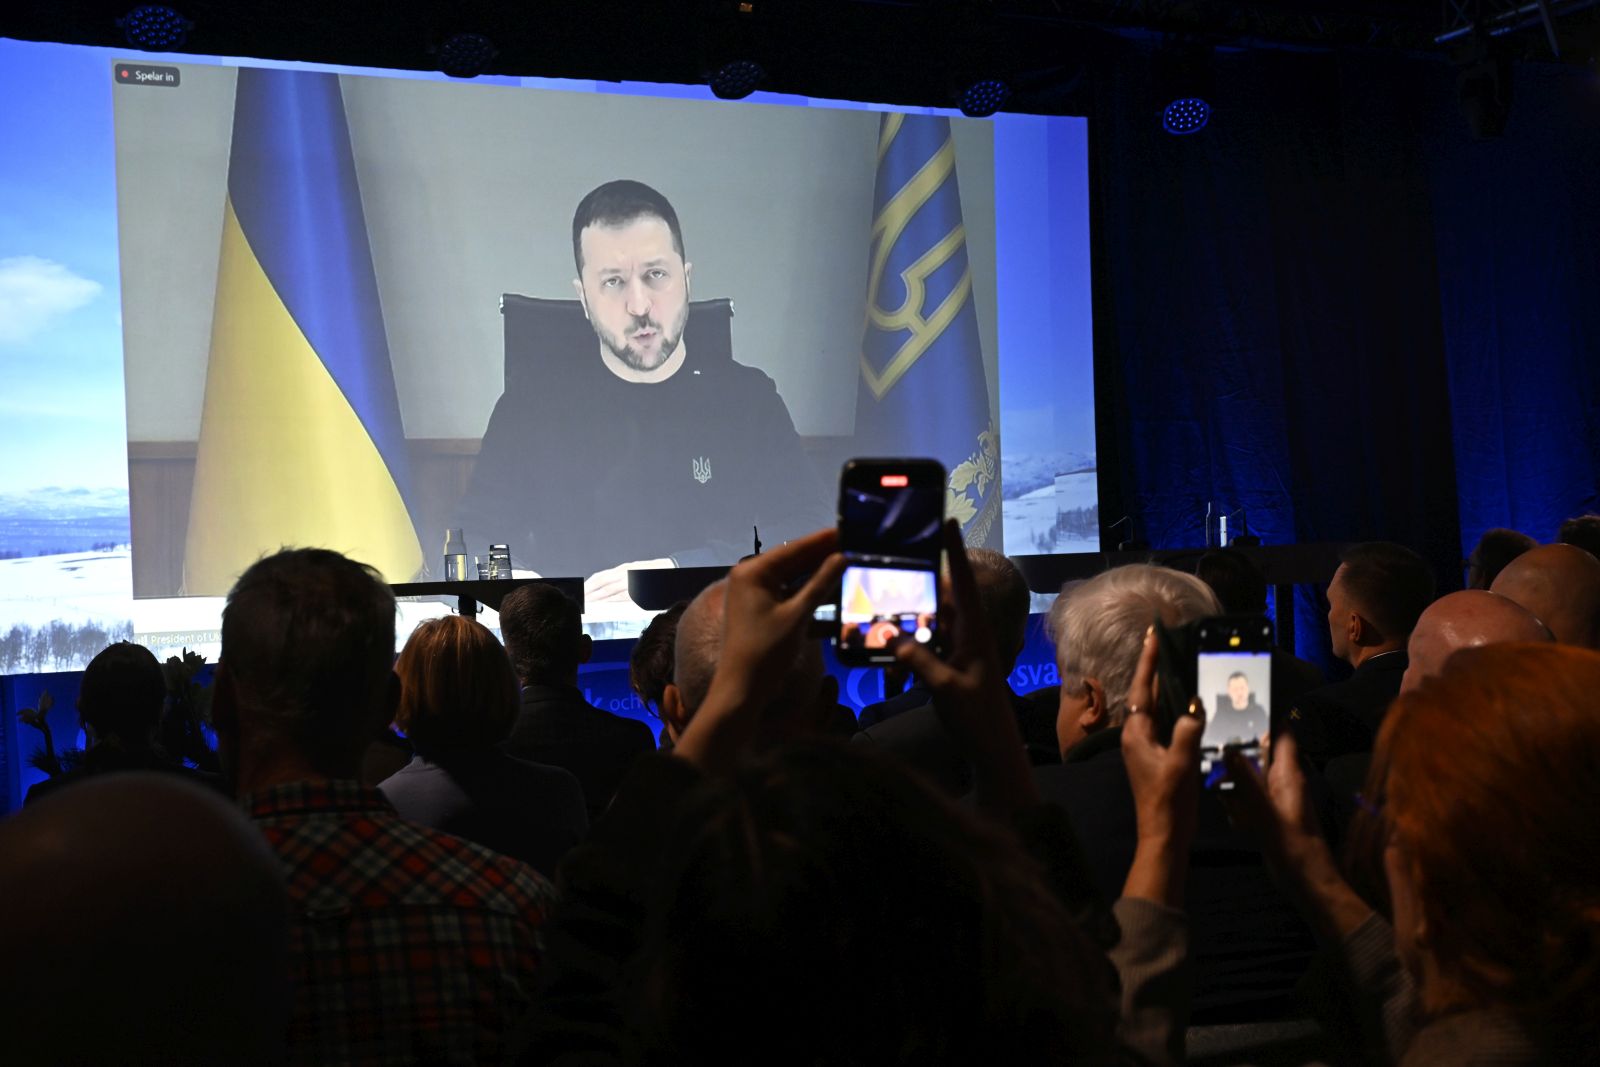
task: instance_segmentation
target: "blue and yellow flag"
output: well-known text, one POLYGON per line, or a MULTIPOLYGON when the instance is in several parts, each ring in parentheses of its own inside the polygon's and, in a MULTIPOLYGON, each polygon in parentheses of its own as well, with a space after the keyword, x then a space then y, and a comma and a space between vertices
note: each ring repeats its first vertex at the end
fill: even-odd
POLYGON ((856 448, 864 455, 937 457, 949 472, 945 513, 960 520, 968 545, 998 547, 1000 540, 999 434, 993 424, 972 289, 950 122, 946 117, 885 113, 881 118, 870 251, 867 308, 856 419, 856 448))
POLYGON ((407 506, 408 476, 402 424, 340 86, 334 74, 241 68, 239 74, 210 353, 184 565, 184 592, 220 596, 259 555, 286 545, 333 548, 378 568, 390 582, 411 579, 421 568, 422 552, 407 506))

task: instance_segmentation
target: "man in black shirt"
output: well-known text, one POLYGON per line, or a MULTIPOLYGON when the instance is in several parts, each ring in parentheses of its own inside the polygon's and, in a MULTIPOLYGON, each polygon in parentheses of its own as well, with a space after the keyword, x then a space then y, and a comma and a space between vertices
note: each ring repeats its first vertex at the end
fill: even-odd
POLYGON ((549 576, 588 576, 587 601, 625 600, 628 569, 733 563, 748 551, 752 525, 772 544, 828 521, 829 510, 784 403, 769 376, 735 361, 718 336, 696 334, 690 324, 691 265, 674 208, 657 191, 637 181, 608 181, 585 196, 573 218, 574 288, 598 343, 598 359, 583 359, 562 395, 503 395, 491 417, 462 511, 468 534, 509 544, 518 564, 549 576))

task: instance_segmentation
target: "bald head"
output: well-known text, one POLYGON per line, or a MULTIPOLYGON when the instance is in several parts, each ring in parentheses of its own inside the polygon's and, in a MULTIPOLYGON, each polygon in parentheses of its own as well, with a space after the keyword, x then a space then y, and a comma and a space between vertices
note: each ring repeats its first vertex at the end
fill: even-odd
POLYGON ((1600 650, 1600 561, 1582 549, 1567 544, 1552 544, 1531 549, 1509 563, 1494 581, 1491 591, 1509 598, 1530 611, 1547 626, 1559 643, 1600 650))
POLYGON ((67 787, 0 825, 0 955, 27 977, 11 984, 0 1004, 0 1032, 6 1033, 9 1064, 80 1062, 157 1063, 282 1062, 289 1005, 287 950, 289 910, 280 865, 258 830, 224 799, 172 776, 118 773, 67 787))
POLYGON ((1408 666, 1402 681, 1401 692, 1416 688, 1426 678, 1440 674, 1448 657, 1459 649, 1507 642, 1551 642, 1552 634, 1533 613, 1505 596, 1482 590, 1465 590, 1441 597, 1426 609, 1418 620, 1408 643, 1408 666))

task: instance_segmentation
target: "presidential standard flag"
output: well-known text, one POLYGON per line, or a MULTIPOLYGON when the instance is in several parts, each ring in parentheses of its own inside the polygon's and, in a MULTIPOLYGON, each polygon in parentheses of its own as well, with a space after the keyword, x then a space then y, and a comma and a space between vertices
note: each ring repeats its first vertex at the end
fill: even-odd
POLYGON ((422 553, 407 505, 408 477, 401 419, 339 81, 334 74, 240 68, 209 360, 184 564, 184 593, 221 596, 251 561, 282 546, 327 547, 377 567, 388 581, 410 580, 421 569, 422 553))
POLYGON ((867 307, 856 421, 856 447, 862 455, 934 457, 949 471, 945 513, 959 520, 969 546, 1000 547, 999 437, 993 422, 974 305, 950 121, 945 117, 886 113, 881 117, 870 251, 867 307))

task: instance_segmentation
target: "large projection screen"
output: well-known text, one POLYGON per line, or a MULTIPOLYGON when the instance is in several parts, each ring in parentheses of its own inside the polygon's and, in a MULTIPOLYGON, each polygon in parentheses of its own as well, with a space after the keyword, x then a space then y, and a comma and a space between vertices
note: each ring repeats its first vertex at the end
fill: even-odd
POLYGON ((440 577, 446 530, 464 528, 468 561, 505 542, 519 572, 592 579, 587 621, 599 637, 635 632, 643 615, 602 579, 630 565, 726 565, 750 550, 755 527, 767 544, 831 523, 837 466, 852 454, 935 455, 951 470, 947 510, 963 519, 969 541, 1017 554, 1098 549, 1085 120, 1006 115, 990 119, 762 94, 731 104, 698 87, 481 79, 197 57, 146 57, 99 49, 0 41, 0 80, 10 102, 0 118, 0 398, 0 673, 73 668, 115 636, 215 653, 221 599, 244 566, 284 544, 325 545, 375 564, 391 582, 440 577), (640 186, 669 206, 677 228, 637 204, 640 186), (602 213, 573 235, 581 203, 602 213))

